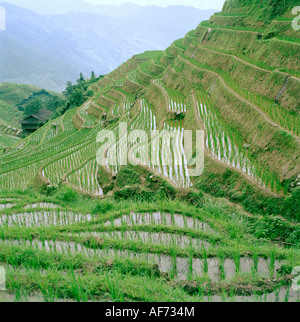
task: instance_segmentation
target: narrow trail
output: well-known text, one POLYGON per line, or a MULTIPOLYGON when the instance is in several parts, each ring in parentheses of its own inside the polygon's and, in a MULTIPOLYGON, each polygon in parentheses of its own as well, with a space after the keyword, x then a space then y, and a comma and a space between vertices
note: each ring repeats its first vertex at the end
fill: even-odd
POLYGON ((152 59, 152 64, 157 67, 166 69, 166 67, 162 65, 158 64, 153 60, 152 59))
MULTIPOLYGON (((84 126, 86 122, 86 120, 80 115, 79 110, 79 109, 83 107, 79 107, 77 110, 75 115, 77 115, 77 116, 82 122, 83 123, 82 126, 80 126, 81 129, 85 127, 84 126)), ((76 127, 74 123, 72 118, 72 120, 73 124, 76 129, 76 127)))
POLYGON ((103 98, 104 98, 104 99, 109 101, 115 104, 116 102, 109 98, 103 95, 99 96, 103 98))
POLYGON ((300 43, 288 41, 289 40, 278 39, 280 38, 274 38, 274 40, 281 42, 289 43, 290 44, 300 46, 300 43))
POLYGON ((217 54, 230 57, 235 59, 247 65, 256 69, 270 74, 276 72, 280 74, 288 76, 293 79, 299 82, 300 82, 300 79, 287 73, 279 71, 278 69, 273 70, 273 71, 265 69, 250 63, 232 54, 223 53, 203 46, 198 47, 214 54, 217 54))
POLYGON ((184 52, 185 50, 184 49, 177 46, 173 43, 171 46, 175 47, 174 48, 184 52))
POLYGON ((66 113, 65 113, 62 118, 60 123, 62 131, 60 132, 64 132, 65 131, 64 122, 63 124, 65 117, 66 113))
MULTIPOLYGON (((206 154, 205 152, 205 156, 207 156, 215 162, 227 168, 237 172, 247 179, 249 181, 260 190, 263 190, 270 195, 274 197, 281 197, 281 195, 274 193, 276 192, 271 191, 264 186, 260 185, 255 179, 249 176, 241 170, 219 160, 215 158, 207 148, 205 148, 206 154)), ((200 128, 204 128, 203 121, 202 123, 201 119, 196 98, 195 99, 195 94, 194 89, 191 94, 193 102, 197 122, 200 128)))
POLYGON ((216 27, 217 26, 213 26, 207 27, 209 26, 203 26, 205 27, 217 30, 224 30, 232 32, 232 31, 236 32, 247 33, 255 34, 256 35, 262 33, 262 31, 258 30, 257 31, 253 30, 245 30, 235 29, 225 28, 220 26, 216 27))
POLYGON ((143 88, 141 89, 145 89, 145 86, 136 82, 133 81, 128 78, 128 77, 127 75, 126 80, 137 86, 143 88))
POLYGON ((153 76, 146 73, 141 70, 140 66, 136 69, 138 69, 138 71, 147 77, 151 78, 152 80, 153 76))
MULTIPOLYGON (((210 27, 213 31, 213 29, 218 30, 222 30, 238 32, 245 33, 249 33, 257 35, 258 34, 262 34, 265 32, 262 30, 256 30, 258 31, 251 30, 253 31, 249 30, 232 29, 219 26, 217 26, 219 27, 214 26, 210 27)), ((290 41, 282 39, 280 39, 275 37, 270 40, 275 41, 288 43, 294 45, 300 46, 300 43, 290 41)), ((281 21, 276 21, 279 22, 283 22, 281 21)), ((206 27, 208 28, 208 26, 203 26, 206 27)), ((272 20, 275 21, 277 20, 272 20)))
POLYGON ((207 72, 216 75, 219 79, 222 85, 231 93, 246 104, 250 106, 258 112, 264 119, 264 120, 272 126, 286 132, 294 138, 299 145, 300 143, 300 138, 293 133, 270 120, 265 113, 264 113, 257 107, 238 94, 228 86, 224 80, 220 75, 215 72, 201 68, 195 65, 189 61, 180 56, 177 57, 187 64, 198 70, 207 72))
POLYGON ((125 94, 120 91, 116 90, 118 89, 112 88, 110 90, 115 92, 122 96, 125 101, 126 97, 125 94))

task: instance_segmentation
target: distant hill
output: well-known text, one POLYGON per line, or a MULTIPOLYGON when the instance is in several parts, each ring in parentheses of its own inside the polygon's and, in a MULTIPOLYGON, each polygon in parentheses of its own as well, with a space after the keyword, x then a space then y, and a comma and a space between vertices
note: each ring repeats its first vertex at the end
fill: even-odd
POLYGON ((180 6, 167 8, 153 7, 141 7, 133 5, 125 5, 121 7, 104 6, 97 14, 87 13, 70 13, 59 15, 43 15, 6 3, 0 3, 7 11, 7 30, 0 33, 2 67, 1 65, 0 82, 33 84, 45 88, 57 91, 61 91, 69 80, 75 81, 80 71, 87 77, 93 69, 98 75, 108 73, 135 54, 151 49, 157 50, 164 49, 174 40, 185 35, 189 30, 195 28, 201 21, 209 18, 213 11, 203 11, 193 8, 180 6))
MULTIPOLYGON (((5 1, 12 4, 35 12, 41 14, 63 14, 72 12, 91 13, 97 13, 104 14, 110 16, 123 15, 128 12, 124 12, 125 7, 134 6, 139 7, 130 0, 126 3, 120 6, 116 5, 114 6, 106 4, 110 1, 104 0, 102 1, 98 0, 97 4, 93 4, 87 1, 83 0, 45 0, 41 1, 33 0, 9 0, 5 1)), ((175 1, 174 0, 171 2, 173 6, 178 6, 183 4, 187 7, 189 6, 194 8, 205 9, 209 9, 220 10, 225 0, 215 0, 213 4, 207 4, 207 0, 202 1, 196 0, 185 0, 184 2, 179 0, 175 1)), ((147 4, 148 0, 138 0, 138 5, 148 8, 147 4)), ((160 7, 164 7, 168 6, 168 3, 160 0, 160 2, 156 1, 160 7)))
MULTIPOLYGON (((33 101, 38 100, 46 104, 54 97, 60 97, 60 94, 55 93, 32 85, 28 85, 7 83, 2 83, 0 86, 0 124, 2 124, 2 129, 0 126, 0 132, 8 133, 3 130, 7 127, 12 127, 19 130, 20 128, 19 122, 24 116, 24 111, 27 105, 33 101)), ((10 134, 17 134, 13 132, 9 131, 10 134)))

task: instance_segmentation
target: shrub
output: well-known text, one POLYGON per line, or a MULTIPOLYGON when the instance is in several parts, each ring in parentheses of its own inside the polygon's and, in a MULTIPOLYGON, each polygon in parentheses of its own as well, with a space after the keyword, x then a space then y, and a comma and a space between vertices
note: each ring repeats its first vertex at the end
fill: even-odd
POLYGON ((282 219, 277 217, 265 216, 258 221, 254 223, 252 227, 252 231, 255 237, 261 239, 278 240, 291 243, 291 244, 295 244, 299 243, 299 232, 300 234, 299 228, 292 226, 287 223, 282 219))
POLYGON ((94 214, 104 214, 112 210, 113 210, 114 206, 113 204, 107 201, 106 201, 98 203, 93 209, 92 212, 94 214))
POLYGON ((177 198, 180 200, 185 202, 191 205, 195 206, 199 208, 203 206, 204 198, 203 193, 200 191, 194 191, 186 190, 182 190, 177 194, 177 198))
POLYGON ((67 186, 65 186, 59 190, 57 198, 61 200, 69 203, 70 202, 74 202, 78 200, 79 198, 79 194, 71 188, 67 186))
POLYGON ((138 186, 133 186, 131 187, 126 187, 114 193, 114 197, 117 201, 124 200, 130 200, 136 202, 145 202, 143 201, 149 202, 153 202, 157 199, 155 195, 152 191, 146 190, 138 186))
POLYGON ((139 175, 133 168, 129 167, 122 167, 120 171, 118 173, 116 178, 116 182, 118 186, 118 187, 123 188, 127 186, 137 185, 141 183, 141 180, 139 175))
POLYGON ((106 194, 114 189, 114 181, 112 175, 106 171, 103 167, 99 167, 97 175, 97 179, 99 184, 102 188, 104 194, 106 194))
POLYGON ((299 222, 300 218, 300 188, 295 188, 297 189, 294 189, 291 196, 286 198, 283 205, 283 214, 289 218, 294 219, 299 222))

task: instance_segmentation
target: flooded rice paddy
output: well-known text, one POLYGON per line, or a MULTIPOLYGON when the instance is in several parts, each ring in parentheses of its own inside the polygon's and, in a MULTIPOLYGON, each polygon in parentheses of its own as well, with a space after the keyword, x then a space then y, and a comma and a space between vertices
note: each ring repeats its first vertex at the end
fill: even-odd
POLYGON ((192 217, 188 217, 180 214, 174 214, 174 215, 167 213, 155 212, 157 213, 132 213, 129 215, 125 215, 120 218, 110 221, 108 221, 103 225, 108 226, 112 225, 116 227, 119 227, 123 225, 131 226, 154 225, 174 226, 180 228, 185 228, 199 230, 207 232, 216 234, 216 231, 209 226, 211 225, 204 223, 197 219, 192 217))
POLYGON ((225 275, 224 278, 231 279, 235 276, 237 272, 242 273, 256 273, 261 276, 266 277, 276 275, 276 270, 280 268, 282 264, 278 259, 272 263, 270 259, 260 258, 256 260, 247 257, 243 257, 236 259, 226 259, 222 262, 219 258, 187 258, 167 255, 148 253, 138 253, 126 250, 104 249, 91 249, 79 243, 72 242, 48 240, 42 241, 35 239, 31 241, 27 240, 0 240, 0 242, 8 245, 29 247, 38 250, 71 255, 82 254, 88 257, 99 257, 116 258, 120 257, 123 259, 135 260, 157 265, 159 271, 163 274, 168 274, 176 280, 181 281, 185 281, 191 279, 196 279, 207 275, 211 281, 216 282, 221 281, 222 271, 225 275))
POLYGON ((4 215, 0 216, 0 227, 41 227, 58 226, 62 226, 74 224, 87 222, 92 220, 91 215, 87 215, 79 214, 69 211, 38 211, 36 212, 28 212, 17 214, 8 215, 4 215))

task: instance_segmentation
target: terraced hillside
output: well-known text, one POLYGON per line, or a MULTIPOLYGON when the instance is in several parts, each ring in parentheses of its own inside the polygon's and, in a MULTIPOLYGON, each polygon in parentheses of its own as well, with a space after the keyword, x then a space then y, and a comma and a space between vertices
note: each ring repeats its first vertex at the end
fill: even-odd
POLYGON ((40 298, 49 301, 61 299, 85 300, 196 301, 220 300, 299 301, 299 295, 291 286, 293 268, 300 265, 299 187, 300 183, 299 107, 300 93, 298 36, 280 25, 280 19, 291 19, 289 13, 296 1, 287 1, 283 11, 279 2, 255 1, 225 1, 224 10, 162 52, 148 52, 134 57, 90 87, 94 94, 87 102, 52 121, 0 157, 1 216, 0 225, 1 239, 0 260, 8 269, 8 291, 17 295, 17 299, 29 298, 36 292, 40 298), (201 177, 190 176, 192 165, 184 149, 183 130, 205 130, 205 168, 201 177), (130 150, 129 157, 132 162, 138 160, 142 150, 150 155, 148 142, 142 142, 135 131, 143 130, 147 133, 163 129, 171 131, 174 138, 168 151, 164 149, 158 138, 154 136, 156 161, 150 164, 148 157, 142 163, 125 167, 120 165, 126 145, 130 150), (112 130, 118 141, 103 148, 105 135, 97 134, 102 130, 112 130), (275 22, 279 32, 269 32, 275 22), (99 166, 96 157, 104 159, 99 166))
POLYGON ((41 102, 48 102, 54 97, 59 97, 62 95, 49 91, 47 91, 38 87, 32 85, 28 85, 7 83, 2 83, 0 86, 0 131, 1 137, 0 150, 2 147, 7 148, 15 145, 16 141, 22 136, 22 131, 19 122, 21 120, 24 118, 24 111, 27 105, 33 101, 38 99, 41 102))

